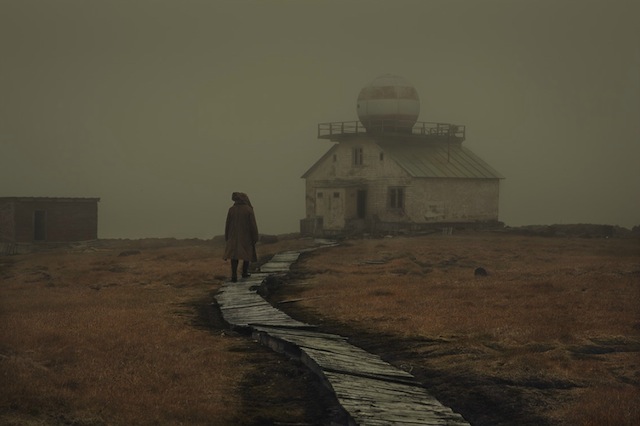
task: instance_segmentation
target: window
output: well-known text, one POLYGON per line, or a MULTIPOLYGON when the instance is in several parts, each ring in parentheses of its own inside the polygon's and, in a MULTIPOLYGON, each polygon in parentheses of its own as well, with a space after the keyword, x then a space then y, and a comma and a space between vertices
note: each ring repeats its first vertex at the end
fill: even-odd
POLYGON ((355 147, 357 148, 353 148, 353 164, 356 165, 362 165, 363 163, 363 149, 360 147, 355 147))
POLYGON ((333 194, 333 198, 338 198, 340 197, 340 193, 338 192, 334 192, 333 194))
POLYGON ((318 192, 317 194, 317 198, 323 198, 323 192, 318 192))
POLYGON ((400 187, 393 187, 389 189, 389 208, 394 209, 404 209, 404 188, 400 187))
POLYGON ((380 161, 383 161, 384 159, 384 154, 385 153, 381 152, 380 151, 379 156, 380 161))
POLYGON ((333 157, 333 162, 337 162, 337 154, 334 154, 333 157))

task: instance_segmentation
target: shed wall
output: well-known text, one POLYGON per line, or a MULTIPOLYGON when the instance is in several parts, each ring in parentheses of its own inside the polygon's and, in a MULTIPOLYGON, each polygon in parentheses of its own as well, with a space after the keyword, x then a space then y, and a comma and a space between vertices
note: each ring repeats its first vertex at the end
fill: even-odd
POLYGON ((7 241, 11 242, 15 241, 15 231, 14 210, 14 206, 13 202, 0 200, 0 241, 7 241))
POLYGON ((44 237, 43 241, 54 242, 83 241, 97 239, 97 201, 84 201, 69 199, 60 200, 44 199, 33 199, 21 201, 13 201, 13 242, 33 242, 35 234, 35 219, 36 211, 44 211, 44 237))

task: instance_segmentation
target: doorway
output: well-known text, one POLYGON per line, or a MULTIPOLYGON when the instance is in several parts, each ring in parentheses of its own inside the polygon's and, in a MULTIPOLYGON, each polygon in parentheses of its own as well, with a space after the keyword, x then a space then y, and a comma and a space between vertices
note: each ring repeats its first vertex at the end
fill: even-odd
POLYGON ((34 241, 44 241, 46 238, 46 211, 40 210, 36 210, 34 213, 34 241))
POLYGON ((365 190, 358 190, 357 193, 357 218, 360 219, 364 219, 366 216, 366 205, 367 191, 365 190))

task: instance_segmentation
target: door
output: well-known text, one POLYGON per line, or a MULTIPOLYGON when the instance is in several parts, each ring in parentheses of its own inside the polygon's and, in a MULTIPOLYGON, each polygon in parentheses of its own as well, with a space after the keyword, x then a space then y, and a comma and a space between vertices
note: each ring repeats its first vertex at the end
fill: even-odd
POLYGON ((316 190, 316 216, 323 217, 323 228, 329 230, 336 230, 343 229, 345 224, 344 199, 345 196, 344 189, 338 188, 320 188, 316 190))
POLYGON ((357 193, 357 218, 360 219, 364 219, 366 216, 366 205, 367 191, 365 190, 358 190, 357 193))

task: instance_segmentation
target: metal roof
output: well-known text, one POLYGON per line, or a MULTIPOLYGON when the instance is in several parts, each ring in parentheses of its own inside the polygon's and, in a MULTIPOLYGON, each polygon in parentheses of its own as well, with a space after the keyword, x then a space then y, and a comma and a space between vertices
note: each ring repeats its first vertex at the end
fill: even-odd
POLYGON ((377 141, 382 150, 412 177, 439 178, 449 178, 500 179, 505 178, 471 151, 457 143, 414 143, 398 141, 389 142, 377 141))
POLYGON ((99 202, 100 198, 74 197, 30 197, 12 196, 7 197, 0 197, 0 201, 7 202, 99 202))

